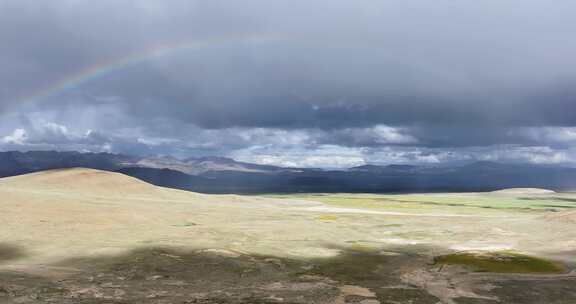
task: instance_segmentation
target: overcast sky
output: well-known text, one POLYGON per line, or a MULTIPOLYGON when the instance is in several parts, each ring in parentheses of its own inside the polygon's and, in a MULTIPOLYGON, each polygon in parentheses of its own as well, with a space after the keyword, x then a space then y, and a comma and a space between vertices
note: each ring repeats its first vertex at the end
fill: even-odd
POLYGON ((289 166, 346 167, 368 163, 383 164, 397 163, 436 164, 485 160, 576 166, 576 10, 575 1, 525 0, 406 0, 390 1, 368 0, 61 0, 0 0, 0 150, 59 150, 102 151, 127 154, 188 156, 219 155, 251 162, 289 166), (90 68, 135 57, 141 58, 46 95, 41 93, 90 68), (175 48, 146 58, 150 50, 173 45, 200 45, 194 48, 175 48))

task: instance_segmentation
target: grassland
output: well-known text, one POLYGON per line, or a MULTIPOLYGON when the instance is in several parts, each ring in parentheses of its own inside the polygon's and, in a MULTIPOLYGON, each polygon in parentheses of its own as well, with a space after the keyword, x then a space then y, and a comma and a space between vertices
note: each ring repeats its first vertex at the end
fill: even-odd
POLYGON ((432 212, 446 212, 464 214, 486 214, 502 212, 527 213, 550 212, 576 209, 576 194, 525 195, 519 194, 508 195, 492 193, 445 193, 443 194, 406 194, 388 195, 366 194, 310 194, 276 195, 270 197, 308 200, 321 202, 330 206, 348 208, 357 208, 403 212, 427 213, 432 212))
POLYGON ((456 253, 447 255, 439 256, 434 259, 435 263, 443 265, 457 265, 469 267, 475 271, 483 272, 504 273, 561 273, 565 271, 565 268, 558 264, 547 260, 518 253, 506 251, 498 252, 474 252, 456 253))
POLYGON ((123 175, 91 170, 76 169, 47 172, 0 180, 0 303, 59 303, 66 304, 89 303, 157 304, 162 303, 277 303, 308 304, 376 303, 383 304, 412 303, 420 304, 501 303, 576 303, 576 276, 569 272, 575 268, 576 222, 572 221, 576 196, 568 194, 496 194, 492 193, 383 195, 365 194, 305 194, 270 196, 206 195, 156 187, 123 175), (529 290, 538 296, 524 296, 521 290, 529 290))

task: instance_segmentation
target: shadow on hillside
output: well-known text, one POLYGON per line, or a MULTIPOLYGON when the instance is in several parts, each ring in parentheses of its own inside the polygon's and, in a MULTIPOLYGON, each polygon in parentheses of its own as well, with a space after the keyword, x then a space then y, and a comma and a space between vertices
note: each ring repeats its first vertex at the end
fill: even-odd
POLYGON ((576 199, 572 198, 556 197, 543 197, 545 198, 539 197, 521 197, 518 199, 523 200, 534 201, 532 200, 540 201, 544 200, 551 201, 556 201, 565 202, 576 203, 576 199))
MULTIPOLYGON (((78 272, 63 279, 57 280, 21 274, 0 272, 0 303, 120 304, 177 303, 214 303, 253 304, 276 303, 377 303, 361 301, 377 300, 381 303, 403 303, 434 304, 440 301, 423 289, 403 282, 400 277, 404 272, 422 269, 436 271, 429 258, 418 253, 435 249, 428 247, 405 246, 392 249, 386 252, 378 252, 363 248, 356 249, 331 247, 340 250, 341 254, 331 258, 297 259, 281 258, 273 256, 241 254, 233 251, 217 250, 203 250, 189 251, 167 248, 141 248, 120 255, 94 257, 80 257, 62 261, 52 266, 76 268, 78 272), (345 284, 370 289, 354 293, 342 293, 341 288, 345 284)), ((542 292, 539 302, 528 299, 524 303, 541 303, 545 297, 547 303, 566 303, 547 298, 550 294, 559 299, 576 299, 576 285, 574 281, 570 282, 547 280, 546 290, 537 289, 539 281, 512 282, 511 288, 517 291, 522 286, 534 293, 542 292)), ((463 299, 457 303, 497 303, 492 300, 463 299)), ((500 287, 495 291, 509 297, 510 303, 515 303, 515 294, 510 295, 500 287)))
POLYGON ((8 244, 0 243, 0 263, 7 261, 16 259, 27 256, 25 252, 22 248, 8 244))
POLYGON ((64 304, 91 303, 244 303, 333 303, 341 294, 340 287, 346 284, 373 289, 374 295, 344 295, 352 302, 372 299, 403 301, 411 300, 415 303, 437 303, 437 299, 421 289, 414 288, 389 290, 385 294, 379 289, 383 285, 397 285, 402 283, 397 271, 400 264, 417 263, 426 263, 424 258, 400 254, 388 255, 340 248, 342 253, 337 257, 310 259, 291 259, 272 256, 240 254, 232 251, 218 250, 205 250, 189 251, 166 248, 140 248, 118 256, 80 257, 62 261, 52 266, 76 268, 78 272, 62 280, 54 280, 26 275, 0 272, 0 303, 9 303, 7 299, 31 298, 40 303, 51 302, 64 304))

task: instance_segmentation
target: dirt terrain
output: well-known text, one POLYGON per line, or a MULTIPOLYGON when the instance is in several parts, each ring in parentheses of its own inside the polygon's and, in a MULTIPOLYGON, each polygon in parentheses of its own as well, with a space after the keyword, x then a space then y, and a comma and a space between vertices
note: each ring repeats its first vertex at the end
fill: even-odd
POLYGON ((360 303, 365 304, 388 303, 458 304, 489 303, 576 304, 576 223, 572 209, 576 207, 576 195, 541 191, 490 193, 411 195, 364 195, 360 194, 269 196, 206 195, 157 187, 120 174, 86 169, 71 169, 42 172, 0 180, 0 303, 131 303, 360 303))

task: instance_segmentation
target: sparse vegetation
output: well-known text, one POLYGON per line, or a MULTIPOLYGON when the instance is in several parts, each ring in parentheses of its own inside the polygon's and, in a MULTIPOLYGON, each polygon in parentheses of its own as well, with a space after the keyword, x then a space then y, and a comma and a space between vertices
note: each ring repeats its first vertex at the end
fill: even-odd
POLYGON ((365 244, 363 244, 359 242, 355 242, 350 246, 350 250, 353 252, 370 253, 375 253, 379 250, 377 249, 379 248, 365 244))
POLYGON ((573 197, 558 197, 558 193, 547 196, 526 197, 526 194, 510 195, 503 196, 489 193, 483 194, 464 194, 412 194, 390 195, 366 194, 333 194, 323 195, 313 194, 279 195, 273 197, 302 199, 321 202, 335 207, 367 209, 417 213, 438 212, 443 211, 462 214, 475 214, 479 212, 490 214, 508 211, 526 213, 559 211, 576 208, 573 197))
POLYGON ((316 217, 315 219, 319 221, 334 221, 338 220, 338 216, 329 214, 324 214, 326 215, 321 215, 316 217))
MULTIPOLYGON (((501 302, 540 304, 544 300, 560 298, 576 299, 576 285, 565 275, 563 266, 550 261, 503 250, 513 249, 530 254, 541 251, 540 244, 546 244, 551 256, 563 261, 571 257, 571 240, 576 238, 572 212, 564 204, 575 205, 569 194, 555 193, 553 197, 535 196, 530 199, 490 194, 431 194, 399 195, 343 194, 280 196, 287 199, 241 196, 211 196, 160 188, 119 175, 77 170, 49 172, 5 180, 0 190, 2 198, 0 260, 0 303, 123 303, 127 304, 192 303, 252 304, 257 303, 407 303, 429 304, 442 303, 484 303, 474 293, 507 300, 501 302), (530 281, 521 283, 532 289, 548 284, 537 291, 544 297, 531 301, 516 301, 521 293, 512 294, 501 286, 511 286, 507 280, 521 280, 531 273, 530 281), (429 262, 434 256, 449 249, 462 253, 437 257, 435 266, 429 262), (547 207, 567 211, 553 213, 539 206, 542 200, 551 200, 547 207), (67 183, 78 180, 73 192, 67 183), (108 185, 122 185, 114 193, 108 185), (492 284, 494 289, 484 289, 484 284, 492 284), (550 238, 549 230, 555 231, 554 238, 550 238), (450 280, 456 272, 459 280, 450 280)), ((565 264, 567 271, 574 265, 565 264)))
POLYGON ((506 251, 498 252, 464 252, 440 256, 435 258, 435 263, 443 265, 459 265, 471 268, 476 271, 481 272, 508 273, 560 273, 565 270, 561 265, 547 260, 518 253, 506 251))
POLYGON ((185 222, 181 223, 172 225, 174 227, 190 227, 197 226, 197 224, 192 222, 185 222))

